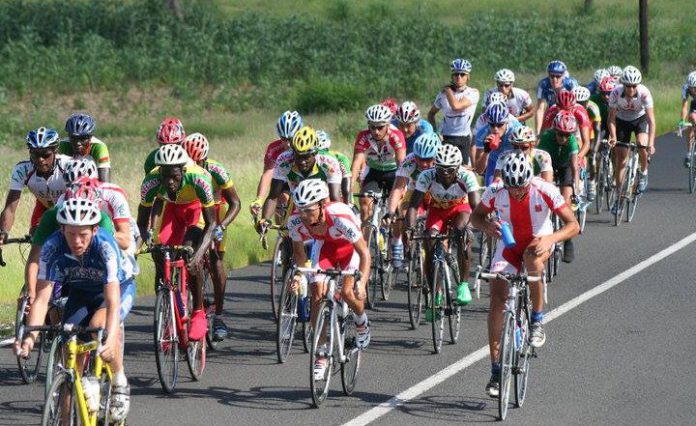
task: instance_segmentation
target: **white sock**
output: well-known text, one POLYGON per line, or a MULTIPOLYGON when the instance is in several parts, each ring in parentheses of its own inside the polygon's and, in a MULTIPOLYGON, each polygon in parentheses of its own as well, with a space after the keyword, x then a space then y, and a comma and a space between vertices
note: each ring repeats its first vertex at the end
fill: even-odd
POLYGON ((367 316, 365 312, 363 312, 363 314, 354 316, 354 321, 356 325, 362 325, 366 323, 367 321, 367 316))
POLYGON ((112 387, 117 386, 126 386, 128 383, 127 379, 123 370, 120 371, 116 373, 114 373, 112 381, 112 387))

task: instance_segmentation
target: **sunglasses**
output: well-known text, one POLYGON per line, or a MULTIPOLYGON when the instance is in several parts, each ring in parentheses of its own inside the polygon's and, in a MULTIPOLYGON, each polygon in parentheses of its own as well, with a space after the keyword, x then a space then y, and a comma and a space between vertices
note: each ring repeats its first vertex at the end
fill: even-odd
POLYGON ((624 87, 627 88, 635 88, 638 86, 634 84, 625 84, 624 87))
POLYGON ((91 139, 91 136, 69 136, 69 140, 72 142, 82 142, 87 141, 91 139))
POLYGON ((45 159, 51 157, 56 152, 52 150, 30 150, 30 157, 32 158, 39 159, 37 158, 45 159))
POLYGON ((436 170, 444 174, 454 174, 458 169, 458 167, 437 167, 436 170))
POLYGON ((384 124, 380 124, 382 125, 370 125, 368 126, 369 130, 382 130, 387 126, 384 124))
POLYGON ((549 76, 550 78, 559 79, 563 77, 563 75, 561 74, 549 74, 549 76))
POLYGON ((431 158, 424 158, 416 156, 416 158, 415 156, 416 161, 425 162, 433 161, 435 159, 431 158))
POLYGON ((498 83, 497 86, 499 87, 503 87, 507 88, 512 86, 512 84, 510 83, 498 83))
POLYGON ((315 205, 311 207, 299 208, 298 211, 301 214, 310 214, 316 211, 320 208, 318 205, 315 205))
POLYGON ((532 144, 528 143, 524 143, 520 144, 521 143, 516 143, 514 144, 513 144, 515 148, 522 150, 526 150, 530 148, 532 144))
POLYGON ((489 126, 492 127, 498 128, 502 127, 507 123, 489 123, 489 126))
POLYGON ((466 73, 453 73, 452 76, 462 77, 467 76, 469 75, 466 73))

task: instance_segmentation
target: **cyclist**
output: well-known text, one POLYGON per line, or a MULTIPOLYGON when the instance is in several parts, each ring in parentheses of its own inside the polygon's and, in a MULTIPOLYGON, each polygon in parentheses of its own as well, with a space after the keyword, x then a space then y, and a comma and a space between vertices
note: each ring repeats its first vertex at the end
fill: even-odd
POLYGON ((501 93, 505 96, 504 101, 508 107, 509 111, 519 122, 523 123, 534 115, 534 106, 531 98, 528 92, 518 87, 514 87, 515 75, 511 70, 503 68, 497 71, 493 78, 496 82, 496 87, 488 89, 483 98, 487 100, 486 105, 490 103, 490 98, 493 93, 501 93))
POLYGON ((585 87, 589 90, 590 94, 599 93, 599 86, 603 78, 610 76, 609 72, 605 68, 600 68, 595 71, 593 76, 593 80, 586 85, 585 87))
POLYGON ((161 123, 157 132, 157 140, 159 147, 151 151, 146 158, 144 165, 144 169, 145 175, 149 174, 156 166, 155 161, 156 154, 161 146, 169 144, 182 144, 186 136, 186 134, 182 123, 177 117, 166 117, 161 123))
MULTIPOLYGON (((329 201, 329 189, 326 183, 319 179, 304 179, 292 194, 296 212, 288 219, 288 231, 293 243, 293 258, 296 265, 304 265, 308 263, 304 245, 305 241, 314 240, 310 258, 312 268, 337 269, 348 271, 360 270, 360 282, 355 285, 353 276, 344 276, 340 295, 353 311, 357 334, 357 344, 360 349, 366 349, 370 341, 370 329, 364 305, 371 261, 368 247, 362 235, 360 221, 351 208, 346 203, 329 201)), ((311 281, 311 322, 314 323, 321 300, 326 291, 326 277, 320 274, 307 277, 298 271, 293 280, 293 290, 297 290, 300 281, 311 281)), ((318 357, 314 367, 314 378, 324 378, 328 364, 326 357, 318 357)), ((324 349, 321 353, 329 353, 324 349)))
POLYGON ((65 190, 62 174, 70 158, 56 152, 59 142, 59 135, 54 129, 40 127, 27 133, 26 141, 29 152, 29 160, 25 160, 16 164, 11 175, 9 189, 6 197, 4 209, 0 215, 0 247, 3 244, 13 226, 23 187, 27 187, 36 199, 30 221, 30 234, 38 225, 43 213, 54 204, 57 199, 65 190))
POLYGON ((547 66, 547 70, 548 76, 539 81, 537 88, 537 107, 535 115, 536 133, 540 135, 545 114, 548 107, 555 105, 557 92, 563 87, 564 78, 568 77, 568 73, 566 64, 559 60, 552 60, 547 66))
MULTIPOLYGON (((407 235, 413 235, 418 210, 428 193, 430 202, 425 225, 425 232, 432 236, 447 233, 450 225, 454 228, 454 242, 457 246, 460 281, 457 286, 456 304, 464 305, 472 302, 468 282, 471 253, 471 244, 467 244, 467 237, 471 242, 471 231, 469 225, 469 219, 472 209, 479 201, 479 186, 475 174, 462 166, 461 152, 452 145, 440 145, 435 158, 435 167, 421 172, 416 181, 415 188, 409 202, 406 218, 407 235)), ((425 243, 426 253, 425 270, 428 281, 432 283, 431 257, 434 243, 429 240, 425 243)), ((428 308, 426 312, 426 321, 433 321, 433 310, 428 308)), ((442 295, 437 292, 435 302, 440 305, 442 295)))
POLYGON ((607 70, 609 74, 615 81, 619 81, 623 74, 623 68, 617 65, 612 65, 607 68, 607 70))
POLYGON ((443 120, 439 128, 439 133, 443 135, 443 143, 457 146, 461 151, 464 164, 468 165, 473 154, 474 148, 472 144, 471 124, 476 110, 480 95, 478 90, 468 86, 472 65, 468 60, 457 58, 450 63, 451 75, 451 83, 443 87, 442 91, 438 94, 428 114, 428 120, 435 129, 436 125, 435 117, 439 110, 443 110, 443 120))
POLYGON ((227 229, 240 211, 241 203, 233 182, 228 172, 222 164, 208 158, 209 146, 208 138, 199 133, 194 133, 187 136, 182 145, 193 162, 209 173, 212 179, 213 191, 215 201, 216 225, 214 232, 215 246, 209 251, 210 271, 214 286, 215 313, 213 319, 213 341, 222 341, 227 337, 228 329, 223 320, 223 313, 224 297, 227 278, 223 262, 227 244, 228 234, 227 229))
POLYGON ((502 103, 493 103, 488 105, 484 113, 488 125, 480 129, 476 135, 476 157, 475 166, 477 173, 484 175, 484 180, 485 186, 489 185, 493 179, 496 161, 501 152, 511 149, 510 137, 516 128, 522 126, 508 111, 507 106, 502 103))
POLYGON ((693 125, 688 129, 687 143, 687 153, 684 162, 685 167, 690 167, 690 155, 692 146, 696 132, 696 106, 696 71, 692 71, 687 77, 686 81, 682 87, 682 102, 681 119, 678 124, 681 128, 689 122, 693 125))
POLYGON ((590 96, 590 100, 598 106, 601 120, 602 139, 607 136, 608 109, 608 100, 611 92, 616 86, 616 81, 610 76, 603 78, 599 85, 598 92, 590 96))
MULTIPOLYGON (((294 135, 299 129, 303 127, 303 119, 297 111, 285 111, 280 117, 276 125, 276 130, 279 138, 268 145, 264 157, 264 168, 257 189, 256 199, 250 204, 250 211, 253 217, 258 217, 261 212, 264 198, 269 191, 274 174, 274 170, 278 157, 283 153, 290 149, 290 144, 294 135)), ((289 200, 289 189, 286 187, 279 197, 279 204, 285 206, 289 200)))
POLYGON ((591 122, 587 112, 582 106, 577 103, 576 96, 574 90, 580 85, 574 85, 572 89, 561 89, 557 95, 557 103, 549 108, 544 118, 544 122, 542 126, 542 133, 547 129, 553 127, 554 120, 559 111, 563 110, 570 111, 574 116, 578 124, 578 133, 576 134, 580 148, 579 158, 583 160, 591 148, 590 139, 591 122))
MULTIPOLYGON (((130 262, 123 258, 115 240, 109 233, 97 226, 100 216, 100 209, 97 203, 83 198, 73 198, 66 201, 59 207, 57 215, 62 230, 53 234, 45 243, 41 252, 38 278, 37 295, 29 315, 28 324, 34 326, 42 325, 52 293, 53 282, 60 282, 71 287, 62 318, 62 323, 104 328, 108 331, 100 356, 110 364, 113 374, 110 407, 111 420, 120 421, 126 417, 129 409, 130 388, 124 371, 121 335, 118 325, 124 320, 131 308, 135 294, 135 285, 130 262)), ((32 332, 25 336, 21 343, 16 341, 15 348, 25 357, 30 353, 38 333, 32 332)))
MULTIPOLYGON (((572 197, 575 193, 575 189, 579 176, 579 168, 578 164, 579 148, 575 134, 578 126, 576 118, 571 112, 563 110, 556 115, 553 124, 553 129, 546 131, 540 138, 538 149, 546 151, 550 154, 555 177, 565 202, 570 206, 572 197)), ((564 254, 563 261, 570 264, 574 259, 574 246, 572 240, 568 239, 564 243, 564 254)))
MULTIPOLYGON (((497 92, 492 92, 489 96, 484 98, 484 102, 482 112, 477 118, 474 128, 474 135, 477 135, 481 128, 489 126, 488 125, 485 112, 488 106, 493 103, 500 103, 507 104, 507 98, 503 93, 495 91, 497 92)), ((508 109, 509 112, 509 106, 508 109)))
POLYGON ((187 266, 190 272, 190 287, 192 291, 194 308, 191 317, 189 329, 189 339, 200 340, 205 336, 207 327, 206 314, 203 309, 202 272, 198 266, 210 246, 216 221, 215 202, 210 174, 204 169, 192 162, 182 146, 174 144, 168 144, 160 147, 155 158, 156 167, 144 179, 141 186, 141 199, 138 209, 137 222, 141 235, 149 235, 150 218, 153 204, 157 197, 165 202, 158 234, 159 242, 166 245, 185 245, 193 247, 195 251, 187 266))
MULTIPOLYGON (((433 132, 419 135, 414 144, 413 152, 407 155, 396 173, 396 177, 387 202, 387 212, 383 218, 388 225, 394 219, 405 213, 414 190, 417 179, 421 172, 433 167, 437 151, 441 144, 439 136, 433 132)), ((394 268, 401 268, 403 259, 403 225, 396 219, 393 228, 393 232, 399 239, 397 243, 392 245, 392 256, 394 268)), ((429 203, 429 196, 418 206, 418 214, 423 215, 429 203)))
POLYGON ((589 134, 590 140, 590 144, 586 160, 587 168, 589 172, 588 189, 587 200, 593 201, 596 194, 596 186, 595 182, 596 170, 596 166, 594 163, 594 155, 597 151, 602 133, 602 121, 601 112, 598 105, 590 99, 591 95, 589 88, 578 86, 572 91, 575 95, 577 103, 586 110, 591 125, 589 134))
POLYGON ((85 113, 74 113, 66 121, 65 129, 68 134, 68 140, 61 141, 57 152, 76 158, 89 157, 97 164, 99 180, 107 183, 110 179, 110 160, 108 148, 104 142, 93 136, 96 128, 96 123, 93 117, 85 113))
MULTIPOLYGON (((610 93, 609 102, 608 127, 609 131, 609 143, 613 145, 617 140, 626 143, 631 143, 631 133, 635 133, 637 145, 647 148, 639 150, 640 166, 640 172, 637 177, 637 192, 641 193, 645 191, 648 181, 648 156, 654 155, 656 126, 652 96, 648 88, 641 84, 642 80, 642 74, 637 68, 629 65, 623 71, 619 85, 610 93)), ((623 181, 623 173, 628 160, 628 147, 615 146, 614 151, 614 179, 616 188, 621 188, 623 181)), ((616 211, 615 207, 612 212, 616 211)))
MULTIPOLYGON (((472 216, 472 224, 490 237, 501 238, 500 222, 505 221, 511 225, 516 245, 510 249, 499 243, 493 258, 491 272, 518 274, 524 265, 528 274, 536 277, 543 273, 545 263, 550 255, 552 246, 561 241, 571 238, 579 233, 579 226, 573 213, 555 186, 538 178, 534 178, 532 169, 525 155, 520 154, 508 156, 502 170, 502 179, 485 189, 481 201, 474 210, 472 216), (554 233, 551 221, 551 213, 557 213, 564 225, 554 233)), ((493 280, 490 284, 490 303, 488 313, 488 329, 491 363, 491 377, 486 387, 487 393, 492 397, 498 397, 500 380, 500 366, 498 362, 498 355, 505 303, 508 295, 508 287, 503 280, 493 280)), ((530 344, 537 348, 544 345, 546 338, 542 325, 544 313, 543 283, 529 283, 532 306, 530 332, 530 344)))
POLYGON ((350 167, 351 169, 351 161, 347 156, 340 152, 331 149, 331 139, 329 134, 322 130, 316 130, 317 140, 317 144, 318 154, 328 155, 334 158, 338 161, 341 168, 342 179, 341 188, 341 192, 344 200, 348 201, 352 200, 351 187, 351 183, 352 177, 350 167))
POLYGON ((498 180, 501 175, 501 171, 507 159, 511 155, 518 155, 521 151, 525 155, 532 166, 534 176, 538 176, 548 182, 553 183, 553 171, 552 160, 548 152, 535 148, 537 138, 533 130, 527 126, 520 126, 513 131, 509 139, 513 148, 501 154, 496 163, 495 170, 495 179, 498 180))
POLYGON ((415 102, 409 101, 404 101, 398 108, 395 114, 395 118, 392 119, 391 124, 397 127, 403 133, 406 143, 406 154, 410 154, 413 150, 413 146, 418 137, 424 134, 433 132, 433 126, 426 120, 421 117, 421 113, 415 102))

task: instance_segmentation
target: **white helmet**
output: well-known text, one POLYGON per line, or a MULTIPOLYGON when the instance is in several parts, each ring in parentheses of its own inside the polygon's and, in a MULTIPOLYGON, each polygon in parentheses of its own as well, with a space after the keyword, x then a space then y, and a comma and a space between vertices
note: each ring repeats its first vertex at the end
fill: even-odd
POLYGON ((494 77, 495 81, 501 83, 514 83, 515 79, 515 75, 514 74, 511 70, 507 69, 504 68, 497 71, 494 77))
POLYGON ((623 72, 623 70, 620 66, 614 65, 607 67, 607 70, 610 75, 611 76, 615 78, 620 78, 623 72))
POLYGON ((593 79, 598 84, 601 82, 604 77, 610 76, 610 73, 604 68, 600 68, 595 71, 593 79))
POLYGON ((502 169, 502 177, 505 187, 523 187, 527 185, 531 179, 533 175, 531 164, 523 152, 514 151, 506 156, 502 169))
POLYGON ((98 173, 96 163, 90 158, 81 158, 79 159, 74 159, 67 164, 63 173, 63 179, 67 186, 83 177, 92 178, 98 178, 98 173))
POLYGON ((162 145, 155 154, 155 164, 159 166, 175 166, 184 165, 190 161, 190 159, 186 151, 181 145, 169 144, 167 145, 162 145))
POLYGON ((642 79, 642 75, 640 71, 636 67, 629 65, 624 68, 623 73, 620 78, 620 82, 625 85, 629 84, 632 85, 637 85, 641 83, 642 79))
POLYGON ((583 86, 577 86, 572 90, 576 97, 576 102, 583 102, 588 101, 591 95, 590 90, 583 86))
POLYGON ((329 197, 329 190, 327 184, 323 181, 319 179, 305 179, 300 182, 293 193, 293 199, 296 206, 300 208, 306 207, 319 202, 329 197))
POLYGON ((696 71, 692 71, 687 77, 687 86, 690 87, 696 87, 696 71))
POLYGON ((506 104, 507 102, 507 96, 501 92, 495 91, 490 94, 485 104, 484 109, 490 104, 495 103, 501 103, 506 104))
POLYGON ((60 224, 80 226, 95 225, 101 220, 101 211, 98 203, 89 200, 84 198, 71 198, 64 201, 57 210, 57 220, 60 224))
POLYGON ((536 136, 534 130, 527 126, 522 125, 516 128, 511 135, 510 142, 514 144, 531 143, 536 141, 536 136))
POLYGON ((415 103, 411 101, 404 101, 399 107, 396 114, 398 119, 402 123, 412 123, 417 122, 421 119, 421 114, 419 109, 415 103))
POLYGON ((376 104, 371 106, 367 109, 365 113, 365 117, 368 122, 377 123, 389 123, 392 117, 392 113, 390 109, 386 106, 381 104, 376 104))
POLYGON ((446 144, 439 147, 437 153, 435 160, 435 165, 438 167, 448 168, 451 167, 457 167, 461 165, 463 161, 462 155, 460 149, 450 144, 446 144))
POLYGON ((320 151, 329 150, 331 146, 331 139, 328 133, 322 130, 316 130, 317 143, 316 147, 318 151, 320 151))

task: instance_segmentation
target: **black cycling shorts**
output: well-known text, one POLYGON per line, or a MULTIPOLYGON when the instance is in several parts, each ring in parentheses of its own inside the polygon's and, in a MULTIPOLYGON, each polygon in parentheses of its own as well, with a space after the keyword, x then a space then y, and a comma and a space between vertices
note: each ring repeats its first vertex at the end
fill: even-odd
POLYGON ((396 175, 396 170, 390 171, 383 171, 372 169, 370 169, 362 182, 361 187, 361 192, 367 192, 371 191, 376 192, 383 192, 389 193, 393 186, 396 175))
POLYGON ((693 114, 696 113, 696 98, 692 99, 692 100, 690 104, 689 110, 689 114, 693 114))
POLYGON ((574 178, 573 174, 572 169, 569 164, 568 166, 564 166, 554 169, 554 178, 557 183, 558 187, 565 187, 574 186, 574 178))
POLYGON ((472 135, 462 136, 453 136, 443 135, 443 144, 448 144, 458 147, 462 155, 463 161, 462 165, 469 165, 470 157, 470 152, 472 140, 472 135))
POLYGON ((632 121, 626 121, 616 118, 616 134, 618 142, 630 143, 631 139, 631 135, 633 132, 636 136, 639 134, 648 132, 648 122, 647 113, 642 116, 632 121))

